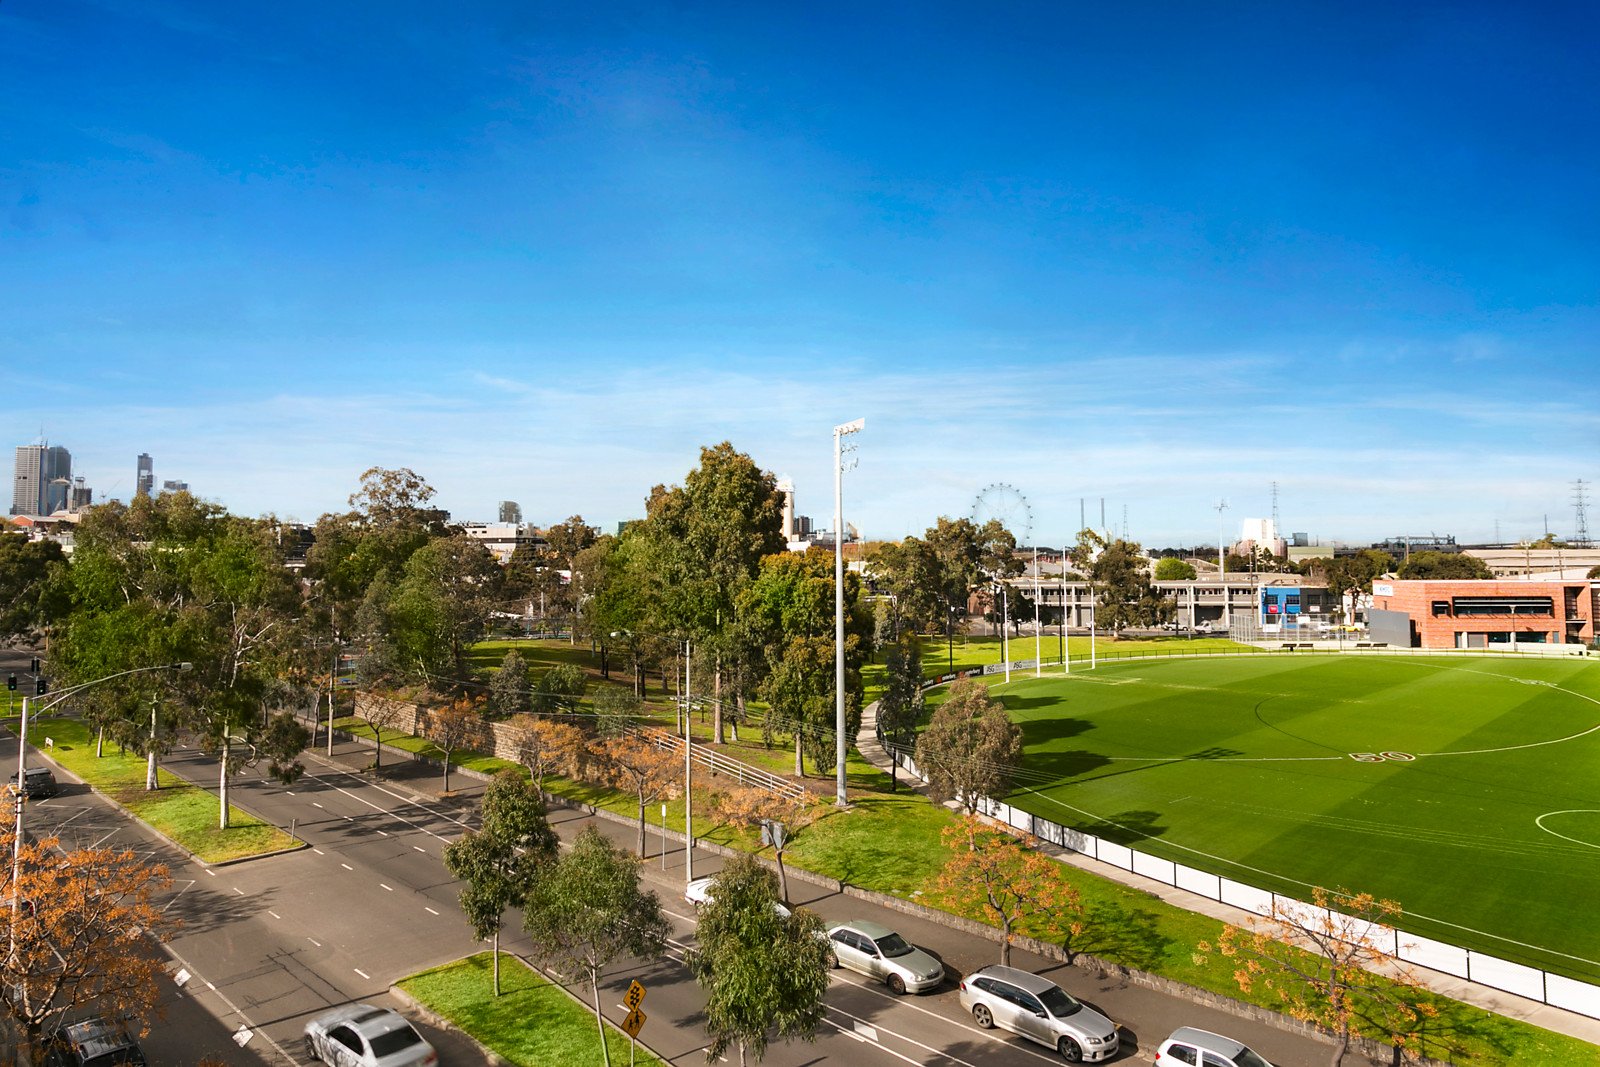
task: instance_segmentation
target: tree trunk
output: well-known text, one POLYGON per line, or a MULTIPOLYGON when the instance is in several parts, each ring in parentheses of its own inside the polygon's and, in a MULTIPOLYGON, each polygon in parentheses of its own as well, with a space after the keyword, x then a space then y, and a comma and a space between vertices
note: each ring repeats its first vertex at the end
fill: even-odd
POLYGON ((1010 966, 1011 936, 1011 925, 1009 922, 1002 920, 1001 966, 1010 966))
POLYGON ((797 730, 794 737, 795 749, 795 773, 797 777, 804 777, 802 742, 801 734, 797 730))
POLYGON ((104 727, 102 726, 97 729, 96 754, 97 759, 103 758, 104 727))
POLYGON ((775 850, 776 865, 780 883, 780 896, 783 902, 787 905, 788 901, 786 871, 783 860, 783 850, 775 850))
POLYGON ((375 742, 375 756, 374 769, 375 775, 381 768, 381 754, 382 750, 381 741, 381 729, 377 723, 373 723, 372 726, 375 742))
POLYGON ((638 853, 641 858, 645 857, 646 843, 646 799, 641 790, 638 799, 638 834, 637 843, 638 853))
POLYGON ((221 754, 219 773, 219 797, 220 803, 219 828, 225 830, 229 828, 228 772, 229 760, 231 753, 231 741, 224 732, 221 754))
POLYGON ((451 755, 452 750, 446 749, 444 753, 443 783, 442 792, 448 794, 449 790, 448 786, 450 769, 451 755))
POLYGON ((493 970, 493 992, 496 997, 501 996, 499 952, 499 945, 500 935, 497 928, 493 936, 492 948, 493 970))
POLYGON ((591 971, 591 988, 593 992, 594 1007, 605 1067, 610 1067, 609 1047, 601 1007, 598 990, 598 975, 595 971, 591 971))
POLYGON ((713 658, 712 689, 712 744, 720 745, 725 742, 721 699, 722 695, 722 678, 720 656, 713 658))

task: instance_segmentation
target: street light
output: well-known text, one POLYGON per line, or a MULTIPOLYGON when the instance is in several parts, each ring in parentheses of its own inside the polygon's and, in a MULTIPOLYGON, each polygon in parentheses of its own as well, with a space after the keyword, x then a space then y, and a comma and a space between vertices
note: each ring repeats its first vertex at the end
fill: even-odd
MULTIPOLYGON (((683 642, 684 656, 684 683, 682 705, 685 748, 684 774, 685 778, 685 850, 686 884, 693 881, 692 851, 694 838, 692 828, 692 755, 691 706, 691 677, 692 645, 686 638, 683 642)), ((631 631, 612 631, 610 636, 614 638, 626 637, 633 638, 639 636, 631 631)), ((663 842, 663 864, 665 851, 663 842)))
POLYGON ((844 534, 842 509, 843 437, 860 432, 864 427, 865 419, 857 419, 851 422, 835 426, 833 430, 834 447, 835 499, 834 532, 835 562, 835 660, 836 710, 836 806, 847 806, 846 779, 846 742, 843 581, 842 547, 844 534))
MULTIPOLYGON (((18 770, 15 782, 15 827, 14 831, 11 906, 11 926, 7 960, 15 955, 15 932, 18 921, 21 895, 20 890, 21 856, 24 831, 24 810, 26 771, 26 737, 31 698, 24 696, 18 734, 18 770)), ((111 674, 61 690, 37 709, 37 714, 46 711, 68 697, 100 683, 137 673, 166 670, 189 671, 193 665, 189 662, 176 663, 132 669, 111 674)))

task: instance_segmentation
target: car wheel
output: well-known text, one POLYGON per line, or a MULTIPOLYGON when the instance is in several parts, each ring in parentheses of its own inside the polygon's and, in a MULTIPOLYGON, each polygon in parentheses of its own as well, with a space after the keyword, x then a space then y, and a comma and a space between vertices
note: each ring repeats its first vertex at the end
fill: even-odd
POLYGON ((838 969, 842 966, 836 953, 830 953, 830 961, 832 969, 838 969))
POLYGON ((1057 1046, 1058 1052, 1066 1061, 1075 1063, 1082 1061, 1082 1049, 1076 1041, 1068 1037, 1061 1037, 1058 1041, 1057 1046))
POLYGON ((994 1023, 991 1011, 986 1005, 980 1003, 973 1007, 972 1012, 975 1022, 980 1028, 989 1029, 993 1027, 994 1023))
POLYGON ((886 978, 886 983, 890 991, 897 996, 904 995, 906 991, 906 985, 904 980, 899 974, 891 974, 886 978))
POLYGON ((315 1044, 311 1036, 309 1034, 305 1036, 305 1047, 308 1058, 314 1062, 320 1062, 321 1058, 318 1054, 315 1044))

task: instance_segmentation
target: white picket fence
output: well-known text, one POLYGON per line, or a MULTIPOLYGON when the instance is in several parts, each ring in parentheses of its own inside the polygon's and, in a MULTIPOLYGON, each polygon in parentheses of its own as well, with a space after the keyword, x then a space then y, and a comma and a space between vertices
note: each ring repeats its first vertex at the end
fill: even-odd
MULTIPOLYGON (((1011 805, 984 797, 978 806, 985 815, 1023 832, 1098 861, 1258 915, 1268 915, 1275 907, 1309 915, 1318 911, 1313 905, 1130 848, 1059 824, 1011 805)), ((1372 930, 1384 949, 1403 961, 1600 1020, 1600 987, 1570 978, 1392 928, 1372 926, 1372 930)), ((898 763, 911 774, 923 778, 909 754, 888 750, 898 763)))

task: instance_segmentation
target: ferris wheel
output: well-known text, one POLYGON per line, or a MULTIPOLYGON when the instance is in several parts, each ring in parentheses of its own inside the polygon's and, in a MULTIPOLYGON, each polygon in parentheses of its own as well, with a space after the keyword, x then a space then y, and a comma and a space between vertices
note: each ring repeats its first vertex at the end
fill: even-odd
POLYGON ((1009 483, 993 483, 983 488, 974 499, 970 517, 973 524, 980 528, 990 520, 997 520, 1023 544, 1031 542, 1033 517, 1031 506, 1023 493, 1009 483))

